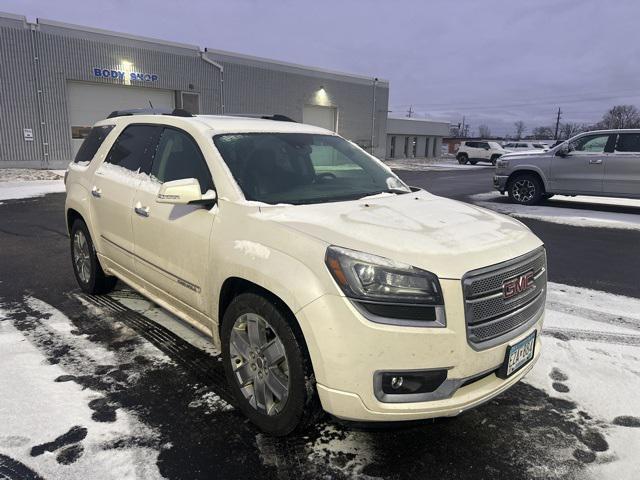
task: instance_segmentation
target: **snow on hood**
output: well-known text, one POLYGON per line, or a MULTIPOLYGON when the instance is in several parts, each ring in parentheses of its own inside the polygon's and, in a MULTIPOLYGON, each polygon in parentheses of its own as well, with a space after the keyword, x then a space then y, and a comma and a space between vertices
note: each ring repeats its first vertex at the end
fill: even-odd
POLYGON ((468 204, 436 196, 423 191, 414 193, 363 199, 356 201, 293 206, 262 210, 275 222, 331 244, 379 255, 416 266, 433 272, 442 278, 461 278, 467 271, 501 262, 527 253, 541 245, 541 241, 527 228, 517 220, 468 204))

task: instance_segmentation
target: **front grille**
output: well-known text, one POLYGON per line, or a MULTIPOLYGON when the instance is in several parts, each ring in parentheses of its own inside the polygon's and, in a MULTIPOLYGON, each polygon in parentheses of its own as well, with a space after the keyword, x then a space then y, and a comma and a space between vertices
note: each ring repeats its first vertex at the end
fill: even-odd
POLYGON ((470 272, 463 278, 463 287, 468 340, 476 349, 488 348, 516 336, 536 321, 543 309, 546 297, 547 276, 546 265, 546 255, 544 249, 540 248, 526 255, 500 264, 470 272), (507 299, 503 294, 503 282, 518 277, 533 270, 533 282, 530 288, 507 299))

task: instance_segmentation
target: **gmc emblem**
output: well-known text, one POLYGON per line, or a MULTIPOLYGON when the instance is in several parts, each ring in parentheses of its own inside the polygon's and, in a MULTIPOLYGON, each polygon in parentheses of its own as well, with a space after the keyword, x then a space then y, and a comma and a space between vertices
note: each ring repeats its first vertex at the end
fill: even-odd
POLYGON ((533 269, 517 277, 507 280, 503 282, 503 297, 507 299, 511 298, 525 291, 534 286, 534 274, 533 269))

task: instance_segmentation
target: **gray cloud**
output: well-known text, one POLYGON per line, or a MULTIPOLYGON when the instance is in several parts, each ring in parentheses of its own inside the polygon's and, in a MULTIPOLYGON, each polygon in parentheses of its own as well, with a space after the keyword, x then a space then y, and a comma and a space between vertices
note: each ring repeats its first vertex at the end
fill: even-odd
POLYGON ((484 0, 434 1, 326 0, 313 2, 289 0, 253 1, 248 0, 222 1, 200 0, 161 3, 155 0, 89 2, 85 1, 3 0, 2 10, 27 15, 30 20, 40 17, 177 41, 384 78, 391 81, 390 107, 394 114, 403 115, 410 104, 420 115, 457 122, 464 113, 474 129, 481 123, 487 123, 496 134, 511 133, 514 120, 523 120, 530 127, 552 123, 558 106, 562 107, 566 121, 595 122, 608 107, 616 103, 640 103, 640 48, 638 22, 640 7, 639 1, 553 0, 520 1, 484 0))

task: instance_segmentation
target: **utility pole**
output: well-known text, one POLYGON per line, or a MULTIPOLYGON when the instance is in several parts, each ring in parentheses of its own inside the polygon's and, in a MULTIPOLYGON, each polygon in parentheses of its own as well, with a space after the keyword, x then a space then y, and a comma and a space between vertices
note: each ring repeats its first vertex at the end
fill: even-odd
POLYGON ((466 137, 465 132, 465 116, 463 116, 462 122, 462 126, 460 134, 461 136, 466 137))
POLYGON ((557 140, 558 138, 559 127, 561 116, 561 112, 562 114, 560 107, 558 109, 555 130, 554 140, 557 140))
POLYGON ((412 108, 412 104, 407 111, 407 117, 410 118, 411 118, 413 113, 414 113, 412 108))

